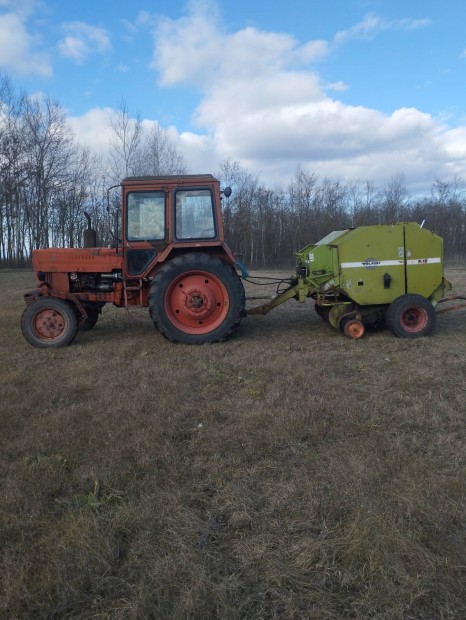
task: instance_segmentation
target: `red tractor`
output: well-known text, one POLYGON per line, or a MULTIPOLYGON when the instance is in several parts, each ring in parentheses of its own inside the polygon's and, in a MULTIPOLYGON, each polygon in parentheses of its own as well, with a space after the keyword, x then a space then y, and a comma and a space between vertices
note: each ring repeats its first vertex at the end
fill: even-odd
POLYGON ((200 344, 222 341, 238 326, 244 314, 245 296, 242 282, 235 268, 236 259, 224 240, 221 212, 221 194, 231 195, 230 187, 220 191, 219 182, 211 175, 189 175, 191 176, 132 177, 124 179, 122 185, 121 239, 116 247, 96 248, 96 233, 89 226, 84 235, 84 248, 35 250, 32 254, 33 267, 38 279, 38 288, 25 294, 26 308, 22 316, 21 325, 24 336, 33 346, 51 348, 70 344, 79 330, 88 330, 94 327, 104 305, 109 303, 126 308, 131 306, 148 307, 155 325, 164 336, 175 343, 200 344))

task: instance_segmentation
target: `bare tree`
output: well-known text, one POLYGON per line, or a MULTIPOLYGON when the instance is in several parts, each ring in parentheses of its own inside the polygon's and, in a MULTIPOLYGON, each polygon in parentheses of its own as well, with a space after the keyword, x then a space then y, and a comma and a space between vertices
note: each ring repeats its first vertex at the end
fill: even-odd
POLYGON ((187 168, 184 159, 177 151, 170 137, 169 132, 157 123, 154 123, 144 136, 139 150, 135 159, 135 168, 138 175, 156 175, 154 176, 169 175, 186 174, 187 168))
POLYGON ((252 263, 256 261, 257 253, 257 239, 255 233, 255 225, 257 208, 256 193, 258 189, 258 180, 237 163, 228 159, 221 162, 218 176, 224 186, 229 185, 232 189, 232 197, 223 199, 223 210, 227 240, 238 253, 247 260, 252 263))
POLYGON ((114 179, 119 181, 124 177, 137 174, 137 165, 143 130, 142 121, 138 112, 132 117, 129 112, 125 101, 121 100, 116 115, 111 120, 111 126, 114 132, 114 135, 110 143, 110 161, 111 169, 114 179))
POLYGON ((406 180, 404 174, 397 172, 392 177, 389 182, 383 190, 382 203, 383 219, 382 223, 394 224, 409 218, 409 194, 406 185, 406 180))
POLYGON ((27 138, 26 145, 27 159, 25 163, 28 174, 28 189, 26 209, 26 216, 30 224, 31 236, 31 248, 48 247, 51 240, 50 228, 52 224, 52 215, 58 199, 69 179, 70 174, 76 159, 77 150, 72 133, 67 124, 64 112, 58 103, 54 102, 47 98, 40 99, 28 97, 25 101, 23 120, 27 138))
POLYGON ((361 225, 380 224, 380 193, 377 189, 372 181, 368 180, 362 181, 360 180, 348 181, 346 190, 347 204, 347 208, 350 216, 351 224, 351 228, 361 225))
POLYGON ((11 264, 21 262, 26 252, 21 232, 24 226, 24 215, 21 205, 21 190, 27 174, 24 165, 24 131, 22 126, 23 98, 16 98, 10 79, 2 76, 0 83, 0 220, 0 257, 11 264))

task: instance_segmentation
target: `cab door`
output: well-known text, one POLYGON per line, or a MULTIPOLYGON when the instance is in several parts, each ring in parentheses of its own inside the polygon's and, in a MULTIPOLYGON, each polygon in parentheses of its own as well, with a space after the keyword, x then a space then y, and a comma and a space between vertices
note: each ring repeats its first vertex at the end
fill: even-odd
POLYGON ((125 214, 124 223, 124 238, 125 268, 127 277, 142 275, 158 254, 164 250, 168 244, 167 209, 167 192, 161 189, 154 190, 150 189, 138 189, 134 188, 126 192, 124 210, 125 214))

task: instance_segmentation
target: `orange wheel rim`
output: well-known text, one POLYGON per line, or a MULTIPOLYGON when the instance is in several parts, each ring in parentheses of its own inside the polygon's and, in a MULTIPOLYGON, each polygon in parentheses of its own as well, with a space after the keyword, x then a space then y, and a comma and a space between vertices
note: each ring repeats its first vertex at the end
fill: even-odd
POLYGON ((33 321, 33 330, 40 339, 52 341, 61 337, 66 327, 66 319, 61 313, 51 308, 45 308, 36 314, 33 321))
POLYGON ((363 323, 357 320, 351 320, 344 326, 344 331, 346 335, 353 339, 357 339, 362 337, 365 331, 363 323))
POLYGON ((401 324, 405 331, 412 333, 416 333, 420 331, 425 327, 428 322, 428 315, 426 311, 422 308, 417 306, 410 306, 404 310, 401 316, 401 324))
POLYGON ((166 293, 164 304, 167 316, 173 325, 183 332, 191 334, 203 334, 211 332, 221 325, 227 316, 229 308, 229 296, 226 288, 220 279, 207 272, 195 271, 182 274, 171 283, 166 293))

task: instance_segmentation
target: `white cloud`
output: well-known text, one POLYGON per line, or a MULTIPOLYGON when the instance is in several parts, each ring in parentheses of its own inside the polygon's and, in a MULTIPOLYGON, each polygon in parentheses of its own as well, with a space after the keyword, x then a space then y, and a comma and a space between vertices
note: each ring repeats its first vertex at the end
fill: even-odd
POLYGON ((339 81, 335 82, 326 84, 325 88, 327 91, 344 92, 348 90, 348 85, 342 81, 339 81))
MULTIPOLYGON (((202 97, 193 117, 200 132, 179 132, 173 127, 168 128, 171 138, 193 172, 215 171, 223 158, 236 160, 268 184, 282 184, 293 176, 298 165, 320 175, 344 180, 366 178, 383 185, 398 171, 402 170, 408 181, 429 187, 433 179, 456 175, 466 177, 466 128, 451 129, 443 122, 415 108, 401 108, 388 115, 368 107, 347 105, 331 96, 349 87, 340 80, 325 86, 316 71, 310 69, 309 63, 320 61, 329 51, 329 45, 320 41, 299 42, 289 35, 264 32, 249 27, 232 33, 226 32, 215 12, 205 12, 200 5, 192 5, 192 12, 178 20, 160 18, 155 31, 153 66, 158 70, 160 82, 165 85, 195 85, 202 97)), ((110 109, 94 109, 82 117, 69 119, 80 142, 103 154, 107 152, 111 134, 110 109)), ((405 20, 385 23, 374 16, 339 37, 339 42, 389 28, 414 28, 423 25, 405 20)), ((142 21, 151 22, 148 16, 142 21)))
POLYGON ((212 79, 212 72, 218 70, 217 59, 222 57, 222 30, 219 24, 209 16, 197 12, 176 21, 165 17, 158 20, 155 38, 155 47, 152 67, 159 71, 160 80, 163 85, 170 85, 182 82, 188 82, 199 85, 212 79))
POLYGON ((313 62, 322 58, 329 54, 329 46, 327 41, 321 40, 317 40, 315 41, 311 41, 304 45, 299 52, 304 62, 313 62))
MULTIPOLYGON (((260 31, 250 27, 231 33, 226 31, 216 13, 204 10, 203 4, 191 3, 190 13, 177 20, 160 18, 155 31, 153 67, 158 70, 160 82, 164 85, 195 85, 202 95, 193 118, 206 135, 179 134, 177 143, 188 161, 212 162, 208 170, 223 158, 230 157, 253 171, 260 171, 265 182, 282 182, 287 175, 292 176, 298 164, 322 175, 346 179, 369 178, 384 183, 398 170, 404 170, 406 177, 431 183, 434 178, 451 173, 466 175, 464 159, 464 131, 451 132, 440 121, 414 108, 402 108, 389 115, 361 106, 350 106, 334 99, 328 93, 345 91, 349 87, 340 80, 324 86, 317 72, 309 68, 309 63, 317 62, 331 52, 331 46, 324 41, 309 41, 301 44, 289 35, 260 31)), ((384 20, 375 15, 370 15, 353 27, 336 34, 331 45, 341 45, 356 38, 368 38, 387 30, 410 30, 426 27, 430 20, 384 20)))
POLYGON ((37 4, 37 0, 0 0, 0 8, 10 9, 14 13, 21 17, 21 19, 25 19, 33 13, 35 8, 37 4))
POLYGON ((371 38, 379 32, 394 30, 415 30, 429 26, 431 22, 429 19, 411 19, 385 20, 374 14, 368 14, 361 22, 346 30, 336 33, 334 40, 334 45, 341 45, 350 40, 357 39, 366 39, 371 38))
POLYGON ((189 15, 176 20, 161 17, 156 24, 154 53, 152 67, 158 70, 161 84, 167 86, 179 83, 189 83, 204 88, 220 79, 235 81, 242 78, 253 79, 266 73, 271 76, 287 67, 300 67, 322 58, 329 53, 327 41, 310 41, 303 45, 299 45, 298 41, 289 35, 259 31, 251 26, 230 34, 226 33, 215 12, 202 12, 202 5, 192 3, 193 12, 189 15))
POLYGON ((110 141, 114 133, 111 126, 111 119, 114 112, 111 108, 92 108, 84 115, 77 117, 68 117, 68 122, 77 139, 82 146, 87 147, 94 153, 101 156, 107 155, 109 147, 110 141))
MULTIPOLYGON (((114 131, 110 123, 117 113, 113 108, 92 108, 82 116, 68 117, 68 122, 79 144, 89 149, 93 153, 105 160, 109 153, 109 146, 114 136, 114 131)), ((189 168, 192 172, 204 173, 216 170, 220 159, 214 142, 210 136, 203 136, 190 132, 180 132, 173 126, 164 129, 168 134, 172 143, 180 154, 182 154, 189 168)), ((155 125, 159 125, 158 121, 145 119, 142 125, 147 132, 155 125)))
MULTIPOLYGON (((36 50, 39 40, 28 32, 26 25, 27 13, 23 10, 19 11, 19 9, 24 9, 23 5, 19 5, 18 12, 10 12, 0 15, 0 67, 6 70, 21 74, 35 74, 46 77, 52 75, 52 67, 46 54, 36 50)), ((3 6, 11 6, 4 4, 3 6)))
POLYGON ((65 57, 73 60, 78 64, 83 64, 93 53, 105 53, 111 51, 112 48, 109 37, 105 29, 87 24, 83 22, 76 21, 68 23, 63 26, 65 32, 67 36, 59 42, 58 48, 61 55, 65 57))

